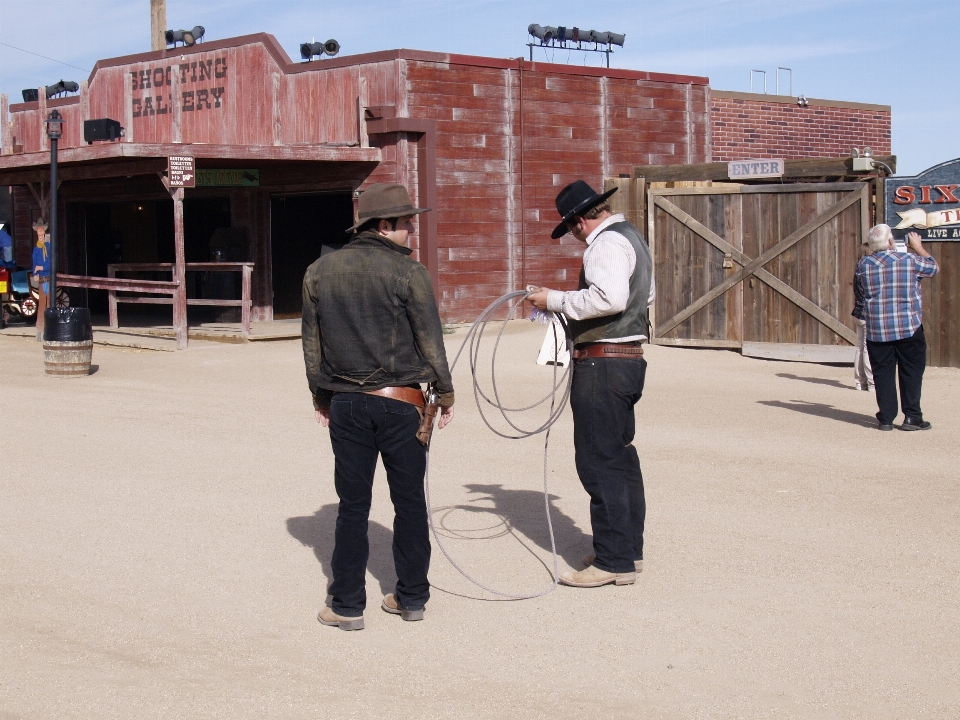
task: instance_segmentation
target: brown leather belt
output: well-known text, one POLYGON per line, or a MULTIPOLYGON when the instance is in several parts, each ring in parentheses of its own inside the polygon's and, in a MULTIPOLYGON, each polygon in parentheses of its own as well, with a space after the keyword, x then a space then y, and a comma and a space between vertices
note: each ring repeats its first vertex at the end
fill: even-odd
POLYGON ((376 395, 393 399, 408 403, 414 405, 419 408, 425 407, 424 397, 421 390, 409 387, 397 386, 392 386, 376 390, 364 391, 364 394, 376 395))
POLYGON ((579 348, 574 349, 573 356, 576 360, 588 358, 638 358, 643 356, 643 349, 638 343, 593 343, 579 348))

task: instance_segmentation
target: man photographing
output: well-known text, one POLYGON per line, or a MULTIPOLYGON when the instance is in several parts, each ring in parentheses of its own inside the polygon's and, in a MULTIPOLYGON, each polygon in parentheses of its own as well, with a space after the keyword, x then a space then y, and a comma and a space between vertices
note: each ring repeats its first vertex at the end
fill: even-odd
POLYGON ((564 292, 541 287, 526 298, 538 308, 564 314, 574 343, 574 363, 571 401, 574 424, 575 461, 579 478, 589 495, 594 553, 584 558, 585 570, 563 572, 559 582, 576 587, 594 587, 611 583, 619 585, 632 584, 642 569, 645 504, 643 480, 637 452, 632 443, 635 433, 634 406, 642 396, 646 367, 641 342, 648 338, 648 308, 654 297, 652 256, 642 234, 620 214, 612 214, 607 200, 617 189, 598 194, 585 181, 576 181, 562 190, 555 201, 562 220, 551 236, 556 240, 569 232, 587 245, 577 291, 564 292))
POLYGON ((413 207, 406 189, 400 185, 372 184, 360 197, 354 238, 340 250, 323 256, 308 268, 303 281, 302 340, 306 372, 318 422, 329 429, 335 460, 335 486, 340 499, 332 560, 331 606, 319 611, 319 622, 346 630, 362 630, 366 600, 365 576, 369 550, 367 528, 377 456, 382 459, 395 511, 393 551, 398 580, 395 592, 384 597, 381 608, 406 620, 421 620, 429 594, 428 570, 431 551, 424 491, 426 448, 417 437, 426 404, 419 383, 435 383, 441 409, 439 429, 453 419, 454 393, 443 342, 442 327, 428 270, 411 258, 407 243, 414 216, 430 209, 413 207))
POLYGON ((899 382, 900 403, 905 417, 901 430, 928 430, 932 424, 923 419, 920 403, 922 382, 926 359, 926 343, 922 323, 921 278, 934 276, 939 269, 935 259, 924 249, 918 232, 910 232, 907 236, 908 246, 912 253, 897 250, 891 228, 883 223, 870 229, 867 236, 868 254, 859 261, 854 278, 863 297, 867 349, 872 370, 879 410, 876 415, 879 430, 890 431, 898 414, 897 393, 897 378, 899 382))

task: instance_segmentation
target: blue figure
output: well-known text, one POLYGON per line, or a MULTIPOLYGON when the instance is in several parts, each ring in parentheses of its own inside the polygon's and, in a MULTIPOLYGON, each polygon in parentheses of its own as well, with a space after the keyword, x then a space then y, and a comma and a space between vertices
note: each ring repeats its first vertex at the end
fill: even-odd
POLYGON ((49 292, 50 262, 50 246, 49 235, 46 233, 47 225, 41 221, 35 225, 37 236, 37 241, 32 253, 32 267, 33 273, 38 279, 42 286, 42 295, 46 296, 49 292))
POLYGON ((13 242, 11 236, 0 225, 0 266, 9 269, 15 269, 15 263, 13 257, 13 242))

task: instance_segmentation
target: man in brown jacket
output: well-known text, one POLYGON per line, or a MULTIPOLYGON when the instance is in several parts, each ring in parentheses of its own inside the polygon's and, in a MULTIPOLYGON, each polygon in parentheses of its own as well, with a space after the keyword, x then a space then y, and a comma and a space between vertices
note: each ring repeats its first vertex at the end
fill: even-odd
POLYGON ((421 620, 429 594, 428 570, 431 551, 424 491, 426 449, 416 437, 425 400, 419 383, 434 383, 441 400, 440 429, 453 419, 454 393, 443 342, 441 322, 427 268, 409 257, 412 252, 406 245, 414 216, 430 209, 413 207, 405 187, 375 183, 360 196, 355 236, 340 250, 323 256, 308 268, 303 283, 302 341, 307 375, 318 422, 329 429, 335 460, 335 485, 340 500, 332 561, 331 606, 319 611, 319 622, 346 630, 362 629, 366 601, 365 574, 369 551, 367 527, 377 456, 383 460, 395 512, 393 550, 398 581, 395 592, 384 597, 381 608, 406 620, 421 620))

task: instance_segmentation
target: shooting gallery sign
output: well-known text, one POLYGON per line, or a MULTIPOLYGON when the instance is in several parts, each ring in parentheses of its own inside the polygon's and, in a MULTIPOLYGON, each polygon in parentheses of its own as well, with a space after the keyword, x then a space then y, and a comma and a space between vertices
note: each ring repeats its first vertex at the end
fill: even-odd
POLYGON ((919 232, 923 240, 960 242, 960 158, 933 167, 914 177, 891 177, 885 181, 886 223, 892 228, 896 238, 901 238, 911 231, 919 232))
POLYGON ((131 100, 133 118, 165 114, 172 112, 171 107, 174 100, 172 95, 173 73, 179 74, 180 88, 179 100, 182 113, 221 109, 227 68, 226 58, 219 57, 172 64, 153 66, 130 71, 131 85, 134 94, 131 100))

